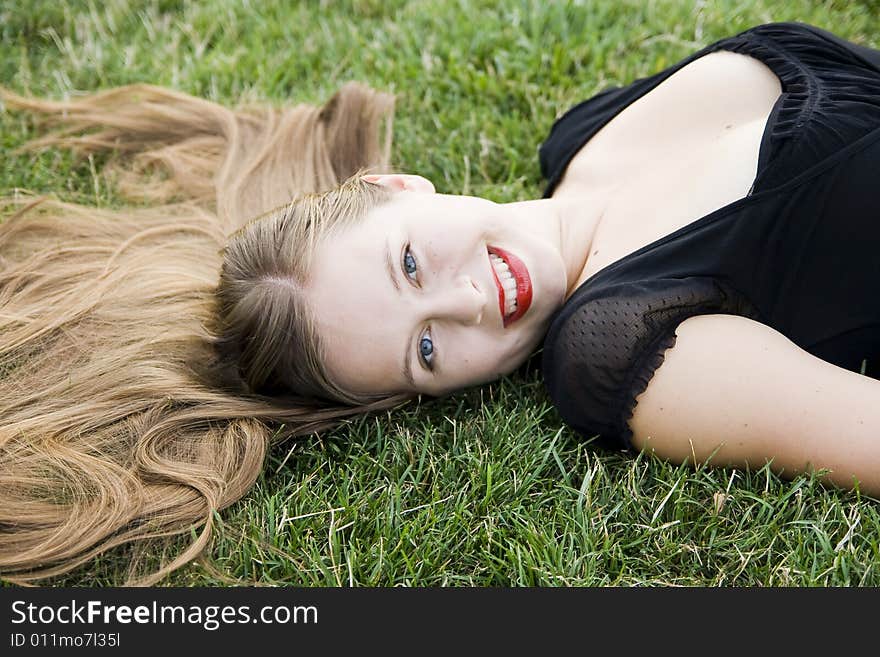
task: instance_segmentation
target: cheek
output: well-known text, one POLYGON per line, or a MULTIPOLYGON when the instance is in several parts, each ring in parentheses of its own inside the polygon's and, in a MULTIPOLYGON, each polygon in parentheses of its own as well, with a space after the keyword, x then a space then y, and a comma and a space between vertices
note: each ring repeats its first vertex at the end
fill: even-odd
MULTIPOLYGON (((477 246, 492 241, 490 236, 498 234, 490 227, 490 220, 484 216, 477 215, 473 210, 464 209, 459 211, 450 211, 449 215, 434 218, 431 229, 412 233, 412 241, 416 254, 421 255, 425 266, 434 275, 443 275, 454 271, 461 266, 473 267, 473 257, 477 246)), ((488 253, 486 263, 488 268, 488 253)))
MULTIPOLYGON (((455 356, 456 369, 464 377, 484 376, 495 373, 504 368, 507 360, 505 348, 502 337, 488 334, 477 338, 473 336, 463 337, 458 342, 458 352, 455 356)), ((453 342, 453 349, 456 349, 456 342, 453 342)))
POLYGON ((440 272, 447 268, 454 267, 460 262, 463 252, 467 245, 469 233, 468 229, 455 223, 451 223, 438 226, 440 233, 434 232, 422 240, 420 245, 416 240, 416 250, 421 245, 421 251, 426 260, 428 266, 432 272, 440 272))

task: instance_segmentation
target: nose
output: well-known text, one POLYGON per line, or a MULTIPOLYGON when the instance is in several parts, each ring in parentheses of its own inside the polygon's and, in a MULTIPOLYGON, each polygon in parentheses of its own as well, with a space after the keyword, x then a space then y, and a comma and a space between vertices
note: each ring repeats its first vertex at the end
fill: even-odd
POLYGON ((440 286, 431 297, 429 313, 434 315, 435 319, 446 319, 468 325, 477 325, 481 322, 487 303, 487 295, 478 289, 470 276, 460 275, 450 284, 440 286))

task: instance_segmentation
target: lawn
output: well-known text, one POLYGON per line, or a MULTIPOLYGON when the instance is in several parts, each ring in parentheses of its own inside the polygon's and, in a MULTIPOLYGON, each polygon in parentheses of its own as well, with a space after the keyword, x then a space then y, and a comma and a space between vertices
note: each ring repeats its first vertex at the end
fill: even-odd
MULTIPOLYGON (((277 584, 307 586, 407 586, 640 585, 755 586, 880 585, 880 502, 857 493, 824 488, 813 476, 782 480, 765 467, 756 471, 675 466, 654 458, 603 451, 565 427, 548 399, 537 371, 521 371, 492 385, 471 389, 439 401, 424 400, 394 412, 365 416, 335 430, 275 448, 257 485, 239 502, 219 514, 219 534, 203 559, 162 580, 165 585, 277 584)), ((742 1, 449 2, 436 0, 284 1, 33 1, 0 3, 0 83, 16 91, 54 97, 137 82, 165 85, 233 106, 241 100, 277 103, 323 102, 345 81, 356 79, 397 94, 393 166, 431 178, 440 193, 479 195, 500 202, 538 198, 543 191, 536 151, 558 114, 602 88, 654 73, 710 42, 766 21, 807 21, 863 45, 880 47, 880 2, 742 1)), ((99 173, 99 159, 78 160, 61 151, 14 155, 10 151, 35 135, 27 116, 0 112, 0 194, 22 187, 84 203, 112 206, 121 202, 99 173)), ((127 562, 127 552, 119 549, 53 583, 102 586, 121 581, 127 562)))

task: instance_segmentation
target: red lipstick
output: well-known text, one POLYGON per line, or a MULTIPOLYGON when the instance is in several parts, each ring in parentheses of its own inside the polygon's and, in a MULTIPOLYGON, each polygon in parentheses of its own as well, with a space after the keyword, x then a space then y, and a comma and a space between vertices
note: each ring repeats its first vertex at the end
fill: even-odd
POLYGON ((524 315, 529 308, 532 298, 532 286, 528 271, 524 263, 514 255, 498 247, 487 247, 489 253, 495 255, 500 258, 507 264, 516 284, 516 300, 517 308, 509 317, 505 317, 504 308, 504 290, 490 261, 490 267, 498 289, 499 305, 505 328, 524 315))

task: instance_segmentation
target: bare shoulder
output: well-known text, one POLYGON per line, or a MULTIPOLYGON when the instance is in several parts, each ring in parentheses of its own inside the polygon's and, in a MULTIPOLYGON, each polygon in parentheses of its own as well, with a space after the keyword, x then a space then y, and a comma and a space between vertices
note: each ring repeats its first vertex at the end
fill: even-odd
POLYGON ((720 50, 702 56, 684 66, 644 97, 645 102, 641 108, 633 109, 634 119, 656 131, 669 132, 671 126, 680 134, 698 136, 702 139, 716 135, 717 130, 730 125, 737 125, 751 120, 758 116, 765 117, 781 92, 781 84, 778 77, 766 64, 751 56, 735 52, 720 50))
POLYGON ((768 66, 756 58, 745 54, 724 50, 718 50, 702 56, 685 66, 677 74, 681 84, 687 84, 692 77, 700 86, 700 90, 704 91, 708 88, 715 87, 726 96, 742 93, 755 93, 759 94, 769 92, 779 93, 781 85, 777 76, 768 66))
POLYGON ((625 107, 584 144, 570 161, 553 195, 577 195, 584 184, 596 189, 613 188, 646 168, 654 172, 668 169, 670 162, 679 161, 683 153, 691 154, 713 149, 718 140, 735 128, 760 119, 763 124, 781 92, 779 77, 765 64, 749 55, 721 50, 703 55, 679 69, 658 85, 625 107))
POLYGON ((717 314, 694 316, 677 325, 675 345, 666 351, 664 360, 638 401, 630 422, 634 445, 675 461, 710 462, 720 465, 759 467, 771 460, 775 470, 790 475, 813 469, 829 469, 828 481, 848 487, 857 479, 865 491, 880 492, 880 381, 833 365, 808 353, 776 330, 757 321, 734 315, 717 314))

